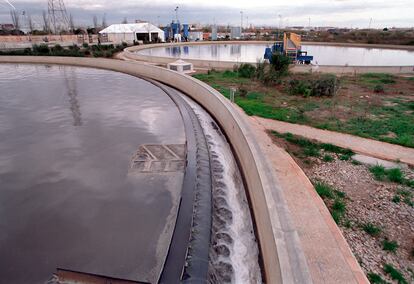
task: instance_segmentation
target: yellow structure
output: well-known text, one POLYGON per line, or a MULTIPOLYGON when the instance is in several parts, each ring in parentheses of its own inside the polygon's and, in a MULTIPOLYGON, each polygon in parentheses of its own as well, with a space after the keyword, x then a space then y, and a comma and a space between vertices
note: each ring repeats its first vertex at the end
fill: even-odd
POLYGON ((295 62, 297 58, 297 54, 300 49, 301 51, 301 36, 297 34, 293 33, 284 33, 284 49, 285 55, 289 57, 295 62))

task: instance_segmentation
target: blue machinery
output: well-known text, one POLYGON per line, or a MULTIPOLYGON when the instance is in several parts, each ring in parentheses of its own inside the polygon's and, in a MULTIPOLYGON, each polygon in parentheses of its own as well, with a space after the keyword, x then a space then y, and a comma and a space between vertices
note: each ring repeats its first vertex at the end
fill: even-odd
POLYGON ((285 33, 283 42, 275 42, 273 46, 265 49, 264 59, 266 59, 272 62, 272 57, 274 53, 282 54, 289 57, 292 63, 305 64, 309 64, 313 61, 313 56, 308 55, 306 51, 301 51, 301 38, 299 35, 292 33, 285 33))
POLYGON ((165 27, 164 30, 165 38, 168 42, 168 39, 170 39, 174 40, 175 36, 175 35, 180 34, 185 42, 186 40, 187 42, 189 35, 189 25, 187 24, 180 24, 180 22, 172 22, 170 25, 165 27))

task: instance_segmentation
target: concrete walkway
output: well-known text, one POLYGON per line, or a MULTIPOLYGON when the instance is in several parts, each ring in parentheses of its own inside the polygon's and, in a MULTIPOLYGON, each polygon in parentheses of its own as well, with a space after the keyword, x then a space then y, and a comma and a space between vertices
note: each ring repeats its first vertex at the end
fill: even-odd
MULTIPOLYGON (((348 245, 340 230, 332 218, 322 199, 317 194, 312 184, 305 174, 288 153, 283 149, 275 145, 267 133, 268 123, 265 127, 258 118, 245 116, 250 123, 252 131, 253 130, 260 147, 264 154, 272 164, 275 171, 278 185, 283 189, 283 193, 293 220, 294 226, 298 233, 300 241, 311 275, 313 283, 369 283, 348 245)), ((236 108, 241 111, 237 106, 236 108)))
POLYGON ((274 120, 257 117, 251 117, 255 122, 261 125, 266 129, 276 131, 281 133, 285 133, 289 132, 293 134, 302 136, 309 139, 313 139, 324 143, 328 143, 353 150, 354 152, 385 160, 395 161, 399 161, 410 165, 414 165, 414 149, 397 145, 374 140, 336 132, 314 128, 308 126, 295 124, 274 120))

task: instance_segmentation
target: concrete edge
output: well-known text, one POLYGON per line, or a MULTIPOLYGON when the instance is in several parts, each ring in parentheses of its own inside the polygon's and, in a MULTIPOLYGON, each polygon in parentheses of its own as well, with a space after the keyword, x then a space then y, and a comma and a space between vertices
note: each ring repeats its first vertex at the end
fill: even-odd
MULTIPOLYGON (((163 57, 140 54, 136 52, 138 51, 155 48, 166 47, 171 47, 191 45, 198 46, 196 45, 239 44, 248 44, 252 45, 257 44, 271 44, 274 42, 268 41, 206 41, 202 42, 192 42, 170 43, 154 44, 134 46, 124 49, 124 54, 126 58, 134 60, 166 65, 177 60, 177 58, 169 57, 163 57)), ((294 65, 291 70, 294 72, 314 72, 347 74, 362 73, 381 73, 406 74, 414 74, 414 66, 358 66, 328 65, 318 65, 316 70, 315 66, 305 65, 294 65)), ((232 70, 234 67, 247 62, 223 61, 217 61, 197 59, 186 59, 185 61, 192 63, 195 67, 224 70, 232 70)), ((355 44, 347 43, 336 43, 314 42, 304 42, 304 44, 321 46, 320 45, 332 46, 349 47, 382 48, 385 49, 410 50, 414 50, 414 47, 410 46, 386 45, 355 44)), ((256 63, 248 63, 254 65, 256 63)))
POLYGON ((105 69, 142 77, 150 78, 175 87, 188 95, 207 110, 213 116, 223 129, 233 147, 236 156, 240 163, 241 169, 247 184, 247 190, 250 197, 254 220, 257 227, 257 233, 261 255, 264 266, 264 278, 266 283, 312 283, 312 281, 305 257, 296 231, 289 216, 289 210, 283 196, 283 192, 275 182, 275 173, 268 160, 262 153, 253 133, 249 128, 247 123, 243 118, 222 95, 209 86, 191 77, 162 68, 135 62, 129 62, 107 59, 58 57, 28 57, 0 56, 0 63, 58 64, 105 69))

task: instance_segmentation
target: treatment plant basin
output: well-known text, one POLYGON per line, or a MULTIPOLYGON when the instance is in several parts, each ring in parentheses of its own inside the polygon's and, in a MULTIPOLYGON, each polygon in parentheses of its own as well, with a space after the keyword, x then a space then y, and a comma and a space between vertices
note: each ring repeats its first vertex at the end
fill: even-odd
POLYGON ((183 176, 183 169, 168 172, 141 174, 131 167, 131 160, 141 145, 184 145, 186 141, 181 117, 173 102, 158 88, 141 79, 118 73, 93 69, 69 67, 22 65, 0 65, 0 185, 0 283, 43 283, 50 278, 57 268, 109 276, 117 278, 150 282, 157 278, 162 266, 161 257, 168 249, 171 227, 178 205, 183 176))
POLYGON ((178 283, 179 278, 203 277, 213 283, 261 283, 261 271, 259 265, 259 254, 242 177, 230 147, 213 118, 193 101, 178 91, 159 83, 116 72, 80 67, 52 65, 0 64, 0 283, 60 283, 64 280, 80 283, 111 283, 178 283))
MULTIPOLYGON (((409 66, 414 65, 414 50, 392 49, 363 47, 337 46, 302 44, 302 50, 308 52, 308 54, 314 56, 313 64, 332 66, 409 66)), ((236 62, 256 63, 259 60, 263 60, 264 53, 266 47, 271 47, 272 43, 231 43, 227 44, 221 43, 186 44, 147 48, 137 51, 138 54, 147 56, 158 57, 176 58, 211 61, 236 62)))

